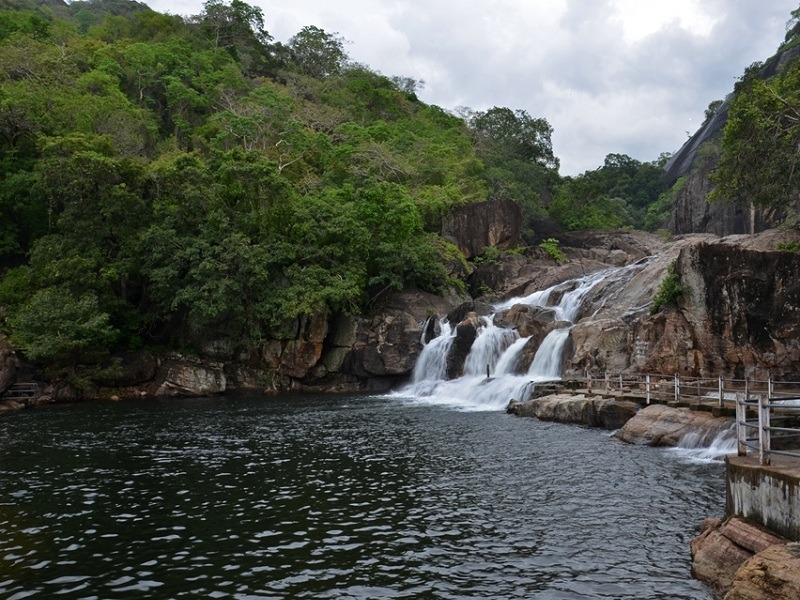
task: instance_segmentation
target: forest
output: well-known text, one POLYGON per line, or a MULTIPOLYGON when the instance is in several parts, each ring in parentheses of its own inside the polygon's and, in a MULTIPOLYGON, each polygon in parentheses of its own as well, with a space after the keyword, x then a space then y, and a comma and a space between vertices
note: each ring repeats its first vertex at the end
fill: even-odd
MULTIPOLYGON (((448 265, 465 258, 441 236, 442 219, 454 208, 485 200, 512 199, 523 208, 525 242, 532 247, 544 241, 536 225, 547 219, 565 230, 606 228, 663 229, 674 197, 663 170, 668 154, 651 163, 611 153, 599 168, 576 177, 560 177, 548 120, 508 106, 456 113, 420 101, 415 95, 422 83, 409 76, 384 75, 349 59, 341 36, 308 24, 284 43, 273 40, 261 10, 240 0, 207 0, 201 14, 190 17, 160 14, 132 0, 0 0, 0 331, 33 362, 80 382, 80 376, 96 376, 111 353, 148 347, 195 349, 222 329, 246 348, 270 339, 292 339, 291 319, 316 313, 364 314, 393 291, 412 287, 435 293, 465 285, 448 265)), ((719 196, 765 203, 789 203, 796 191, 800 64, 770 81, 743 75, 731 120, 717 149, 719 196)), ((796 27, 787 34, 787 45, 796 42, 796 27)))

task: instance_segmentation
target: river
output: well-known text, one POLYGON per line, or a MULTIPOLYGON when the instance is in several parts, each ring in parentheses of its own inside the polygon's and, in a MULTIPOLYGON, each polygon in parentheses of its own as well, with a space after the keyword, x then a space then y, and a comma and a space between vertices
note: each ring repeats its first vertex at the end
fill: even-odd
POLYGON ((697 461, 673 451, 625 445, 603 431, 513 417, 497 410, 472 411, 396 397, 288 396, 276 398, 238 397, 61 405, 7 415, 0 422, 0 598, 227 598, 240 600, 290 598, 374 598, 711 599, 709 590, 690 578, 689 543, 701 518, 721 515, 724 507, 724 468, 721 462, 697 461))

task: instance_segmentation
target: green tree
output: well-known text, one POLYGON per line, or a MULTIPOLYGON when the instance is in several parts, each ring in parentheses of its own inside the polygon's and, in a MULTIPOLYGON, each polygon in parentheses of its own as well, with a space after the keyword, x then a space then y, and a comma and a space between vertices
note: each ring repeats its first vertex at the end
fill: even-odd
POLYGON ((479 144, 488 146, 488 151, 498 153, 505 157, 518 158, 551 169, 558 169, 558 161, 553 152, 551 138, 553 129, 545 118, 533 118, 526 111, 519 109, 513 111, 504 107, 495 107, 483 112, 477 112, 470 120, 470 126, 476 134, 479 144))
POLYGON ((37 291, 11 319, 12 339, 16 346, 23 349, 29 360, 44 363, 55 368, 67 368, 72 372, 81 364, 96 363, 106 356, 113 344, 117 334, 109 321, 109 315, 101 311, 96 297, 90 293, 76 295, 55 286, 37 291))
POLYGON ((800 61, 795 60, 776 76, 768 79, 748 77, 742 81, 737 94, 730 106, 728 120, 724 129, 719 167, 711 177, 716 186, 710 197, 711 200, 734 200, 770 206, 782 206, 795 202, 800 184, 800 155, 797 151, 800 141, 800 61))
POLYGON ((341 73, 348 60, 348 56, 344 49, 344 39, 336 33, 330 34, 315 26, 306 26, 289 40, 288 47, 290 52, 292 68, 305 75, 317 78, 322 78, 341 73))
POLYGON ((245 71, 259 73, 272 66, 270 43, 272 38, 264 27, 263 11, 259 7, 248 4, 240 0, 233 0, 229 3, 219 0, 207 0, 204 4, 204 9, 198 20, 201 29, 214 47, 226 50, 240 63, 245 71))

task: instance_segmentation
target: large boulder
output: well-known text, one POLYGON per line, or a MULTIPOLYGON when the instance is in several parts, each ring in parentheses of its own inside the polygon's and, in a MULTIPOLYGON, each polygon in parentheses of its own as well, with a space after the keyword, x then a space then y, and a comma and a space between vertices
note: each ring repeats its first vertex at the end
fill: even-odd
MULTIPOLYGON (((739 582, 739 592, 732 596, 726 595, 725 600, 747 600, 782 598, 798 598, 798 595, 782 596, 760 595, 746 595, 756 587, 759 580, 767 579, 766 574, 770 571, 757 568, 768 563, 773 565, 773 571, 785 573, 793 567, 797 569, 797 560, 792 558, 786 563, 786 552, 781 550, 788 541, 769 531, 736 517, 724 521, 717 519, 706 519, 701 527, 701 534, 691 541, 692 568, 692 576, 711 585, 719 592, 724 594, 736 586, 735 581, 739 582), (762 561, 754 558, 766 554, 768 560, 762 561)), ((800 572, 795 571, 794 576, 775 578, 769 577, 774 585, 779 579, 783 582, 793 580, 797 583, 800 572)))
POLYGON ((612 430, 620 428, 634 416, 639 410, 639 405, 634 402, 593 396, 562 394, 553 394, 535 398, 525 402, 514 402, 509 405, 508 412, 522 417, 533 417, 543 420, 586 425, 592 427, 599 427, 612 430))
POLYGON ((455 210, 443 221, 443 235, 453 241, 467 259, 482 255, 487 248, 509 249, 521 245, 520 231, 522 220, 522 214, 519 205, 510 200, 496 200, 487 202, 469 204, 455 210))
POLYGON ((177 354, 171 354, 161 360, 157 378, 151 387, 151 394, 158 396, 204 396, 218 394, 225 392, 227 388, 223 364, 188 356, 177 354))
POLYGON ((448 379, 453 379, 462 375, 464 366, 468 355, 477 336, 477 332, 481 325, 479 317, 476 312, 470 312, 465 317, 456 327, 454 340, 447 357, 447 375, 448 379))
POLYGON ((660 404, 653 404, 640 411, 621 428, 614 435, 623 441, 634 444, 658 446, 677 446, 684 438, 691 436, 696 440, 702 440, 709 443, 723 432, 729 430, 733 424, 732 418, 716 417, 709 413, 700 411, 694 411, 687 408, 675 408, 660 404))
POLYGON ((737 570, 730 589, 724 600, 795 600, 800 598, 800 543, 771 545, 749 559, 737 570))

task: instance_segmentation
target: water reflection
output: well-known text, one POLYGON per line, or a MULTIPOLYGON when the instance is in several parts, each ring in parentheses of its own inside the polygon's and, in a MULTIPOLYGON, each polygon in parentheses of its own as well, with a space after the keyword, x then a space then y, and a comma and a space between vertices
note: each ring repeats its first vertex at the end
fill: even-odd
POLYGON ((721 514, 724 488, 722 465, 688 463, 664 451, 623 445, 599 431, 510 417, 499 412, 477 413, 404 403, 397 399, 292 397, 280 399, 240 398, 68 406, 20 413, 2 421, 0 473, 0 596, 11 598, 60 596, 66 598, 541 598, 711 598, 706 589, 689 578, 688 543, 702 517, 721 514))

